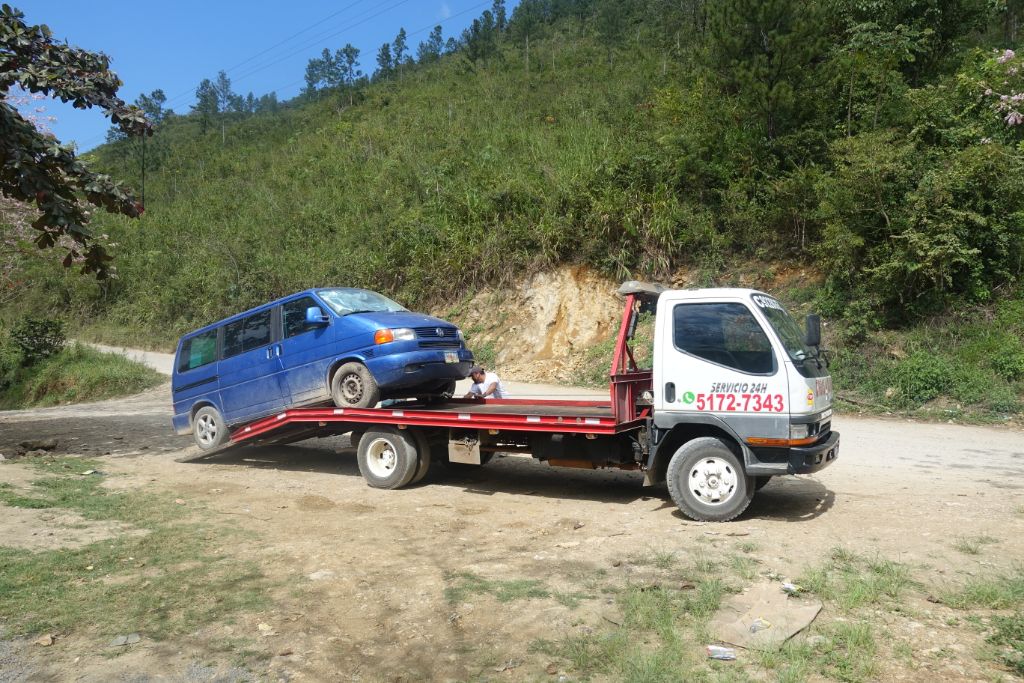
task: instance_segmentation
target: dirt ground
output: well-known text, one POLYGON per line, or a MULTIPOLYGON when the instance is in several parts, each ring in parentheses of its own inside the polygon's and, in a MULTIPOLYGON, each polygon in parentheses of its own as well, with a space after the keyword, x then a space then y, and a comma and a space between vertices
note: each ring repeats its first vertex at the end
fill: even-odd
MULTIPOLYGON (((558 470, 519 456, 497 458, 484 468, 433 475, 422 485, 395 492, 367 488, 344 437, 236 451, 200 462, 179 462, 192 451, 190 438, 171 434, 167 385, 136 397, 82 406, 0 413, 0 454, 13 455, 23 440, 57 438, 56 452, 100 458, 107 487, 169 493, 182 501, 183 514, 208 515, 240 525, 252 539, 231 551, 255 563, 275 582, 270 609, 229 623, 206 625, 179 642, 143 640, 114 658, 103 648, 110 635, 81 632, 64 634, 50 647, 34 646, 31 638, 0 640, 0 681, 473 680, 557 680, 560 663, 530 647, 531 642, 609 626, 615 601, 599 594, 572 607, 551 598, 498 602, 492 595, 470 594, 458 603, 444 596, 455 574, 466 571, 490 579, 537 579, 554 591, 571 591, 599 575, 609 581, 642 580, 646 568, 636 559, 653 553, 726 554, 745 542, 761 573, 772 571, 789 578, 823 561, 835 546, 904 563, 938 590, 974 577, 1012 570, 1024 557, 1024 432, 1003 429, 836 416, 843 443, 837 463, 817 475, 771 481, 737 522, 721 525, 688 522, 674 507, 663 488, 644 489, 639 472, 558 470), (259 671, 246 670, 209 644, 227 636, 240 637, 265 655, 259 671), (958 535, 995 538, 978 556, 953 550, 958 535)), ((947 608, 921 600, 901 615, 880 615, 891 637, 910 646, 914 665, 883 663, 884 680, 999 680, 999 666, 974 657, 982 637, 949 623, 947 608)), ((0 539, 52 537, 57 545, 73 532, 89 543, 88 533, 131 533, 112 527, 92 532, 73 521, 15 514, 0 509, 0 539)), ((32 476, 24 458, 0 463, 0 482, 23 488, 32 476)))

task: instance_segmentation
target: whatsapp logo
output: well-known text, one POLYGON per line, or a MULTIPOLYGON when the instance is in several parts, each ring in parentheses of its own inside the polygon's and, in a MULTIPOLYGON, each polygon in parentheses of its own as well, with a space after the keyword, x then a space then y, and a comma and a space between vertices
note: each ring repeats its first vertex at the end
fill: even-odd
POLYGON ((681 401, 686 404, 690 404, 694 402, 695 396, 693 392, 688 391, 683 393, 681 397, 681 401))

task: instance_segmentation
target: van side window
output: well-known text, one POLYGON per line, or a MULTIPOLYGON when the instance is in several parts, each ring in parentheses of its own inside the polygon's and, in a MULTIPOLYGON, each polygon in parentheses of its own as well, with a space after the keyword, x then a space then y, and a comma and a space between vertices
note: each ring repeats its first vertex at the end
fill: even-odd
POLYGON ((178 372, 183 372, 203 366, 216 360, 216 350, 217 330, 214 329, 187 339, 183 342, 179 356, 178 372))
POLYGON ((296 300, 285 303, 282 307, 282 318, 283 322, 284 338, 289 338, 310 330, 305 324, 306 312, 307 308, 316 306, 320 307, 318 303, 311 297, 306 296, 296 300))
POLYGON ((222 358, 226 359, 242 353, 242 341, 244 329, 245 319, 239 319, 225 326, 224 342, 222 358))
POLYGON ((245 319, 245 325, 243 335, 243 351, 248 351, 269 344, 271 340, 271 310, 268 310, 251 315, 245 319))
POLYGON ((769 374, 775 371, 774 356, 770 342, 761 327, 746 306, 738 303, 679 304, 673 308, 673 335, 676 348, 703 359, 749 374, 769 374))
POLYGON ((271 311, 267 310, 233 322, 225 326, 223 358, 226 359, 247 351, 269 344, 271 340, 271 311))

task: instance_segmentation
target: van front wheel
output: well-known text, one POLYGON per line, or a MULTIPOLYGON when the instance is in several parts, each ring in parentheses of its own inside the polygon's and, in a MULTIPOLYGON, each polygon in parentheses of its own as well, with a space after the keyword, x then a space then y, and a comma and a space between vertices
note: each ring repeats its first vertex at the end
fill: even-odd
POLYGON ((229 437, 228 430, 219 412, 211 406, 205 406, 199 410, 193 418, 192 427, 193 434, 196 445, 202 450, 210 450, 218 447, 227 442, 229 437))
POLYGON ((380 401, 380 391, 375 380, 370 372, 363 364, 356 362, 350 362, 341 366, 334 375, 331 385, 332 398, 336 406, 344 408, 367 408, 375 406, 380 401))

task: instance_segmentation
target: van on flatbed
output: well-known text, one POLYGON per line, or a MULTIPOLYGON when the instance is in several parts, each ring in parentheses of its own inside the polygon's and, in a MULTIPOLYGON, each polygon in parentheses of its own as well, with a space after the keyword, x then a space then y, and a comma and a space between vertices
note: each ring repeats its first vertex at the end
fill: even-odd
POLYGON ((412 401, 383 407, 318 407, 289 409, 235 428, 223 449, 251 444, 287 443, 311 437, 350 433, 361 474, 370 486, 392 490, 420 481, 438 461, 482 465, 496 452, 526 453, 553 466, 594 469, 611 468, 642 471, 646 486, 666 482, 673 501, 690 519, 727 522, 744 512, 758 489, 775 476, 813 473, 833 463, 838 456, 840 434, 832 429, 833 393, 826 352, 820 350, 820 321, 808 315, 804 332, 777 299, 763 292, 747 289, 668 290, 658 285, 627 281, 619 290, 625 304, 609 376, 609 400, 450 399, 439 402, 412 401), (652 369, 638 368, 631 345, 641 313, 655 312, 652 369))

